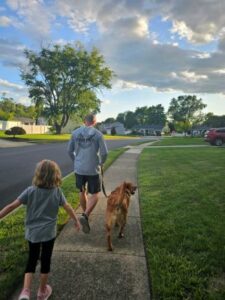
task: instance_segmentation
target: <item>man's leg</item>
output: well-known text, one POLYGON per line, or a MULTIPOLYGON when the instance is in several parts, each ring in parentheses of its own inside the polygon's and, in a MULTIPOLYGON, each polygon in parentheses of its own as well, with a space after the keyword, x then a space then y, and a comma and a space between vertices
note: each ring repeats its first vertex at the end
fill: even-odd
POLYGON ((86 210, 84 211, 87 216, 89 217, 89 216, 95 207, 98 201, 98 197, 99 193, 94 193, 96 194, 91 194, 93 195, 89 196, 87 204, 86 210))
POLYGON ((99 175, 96 175, 92 176, 87 176, 88 187, 88 191, 90 195, 91 194, 88 198, 86 194, 86 208, 80 219, 80 222, 82 226, 82 229, 84 233, 88 233, 90 232, 90 228, 88 220, 88 218, 94 209, 98 201, 98 196, 101 189, 100 188, 100 180, 99 175))
POLYGON ((87 196, 86 191, 83 191, 79 193, 80 204, 83 210, 83 212, 85 212, 87 207, 88 200, 87 196))

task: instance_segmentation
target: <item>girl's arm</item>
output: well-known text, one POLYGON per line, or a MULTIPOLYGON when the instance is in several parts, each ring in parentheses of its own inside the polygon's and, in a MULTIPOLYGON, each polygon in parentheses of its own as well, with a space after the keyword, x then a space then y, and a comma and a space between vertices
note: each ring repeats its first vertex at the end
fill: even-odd
POLYGON ((79 221, 75 213, 75 212, 71 206, 67 201, 63 206, 65 210, 72 219, 74 219, 75 223, 75 226, 79 232, 81 226, 79 221))
POLYGON ((18 207, 22 204, 19 199, 14 200, 12 203, 11 203, 4 207, 0 212, 0 219, 4 217, 12 211, 18 207))

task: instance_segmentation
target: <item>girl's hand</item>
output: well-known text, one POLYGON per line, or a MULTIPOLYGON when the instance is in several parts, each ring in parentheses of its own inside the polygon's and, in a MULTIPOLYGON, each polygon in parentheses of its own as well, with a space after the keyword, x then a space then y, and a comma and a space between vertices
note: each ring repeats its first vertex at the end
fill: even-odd
POLYGON ((79 232, 79 231, 81 227, 81 225, 78 219, 77 221, 75 221, 74 225, 77 231, 79 232))

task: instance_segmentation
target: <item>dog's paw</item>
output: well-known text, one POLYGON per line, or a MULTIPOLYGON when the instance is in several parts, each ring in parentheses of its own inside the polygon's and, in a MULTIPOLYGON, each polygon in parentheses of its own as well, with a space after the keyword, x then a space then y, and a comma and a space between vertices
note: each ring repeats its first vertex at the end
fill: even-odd
POLYGON ((112 247, 108 247, 108 251, 113 251, 113 248, 112 247))

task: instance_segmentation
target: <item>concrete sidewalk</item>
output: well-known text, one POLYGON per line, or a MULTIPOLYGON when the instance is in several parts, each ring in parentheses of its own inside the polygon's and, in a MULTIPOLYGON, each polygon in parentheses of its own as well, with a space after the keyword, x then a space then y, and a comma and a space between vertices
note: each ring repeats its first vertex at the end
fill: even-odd
MULTIPOLYGON (((125 238, 121 239, 117 239, 117 230, 114 231, 113 238, 114 252, 107 252, 106 238, 104 224, 105 212, 107 199, 102 195, 97 205, 90 218, 90 222, 91 230, 90 234, 84 234, 81 230, 78 234, 74 228, 72 221, 67 224, 62 231, 56 241, 52 261, 51 276, 50 274, 49 283, 53 289, 53 293, 50 299, 65 300, 111 300, 115 299, 120 300, 132 299, 145 300, 150 300, 150 292, 147 265, 143 243, 140 217, 138 192, 131 198, 131 202, 127 224, 125 230, 125 238)), ((137 184, 137 172, 136 167, 139 154, 147 144, 143 144, 138 146, 133 146, 118 158, 106 172, 104 176, 104 180, 106 188, 108 194, 124 181, 131 181, 137 184)), ((33 285, 32 299, 36 299, 36 293, 38 285, 38 276, 33 285)), ((12 299, 16 299, 18 292, 12 299)))

